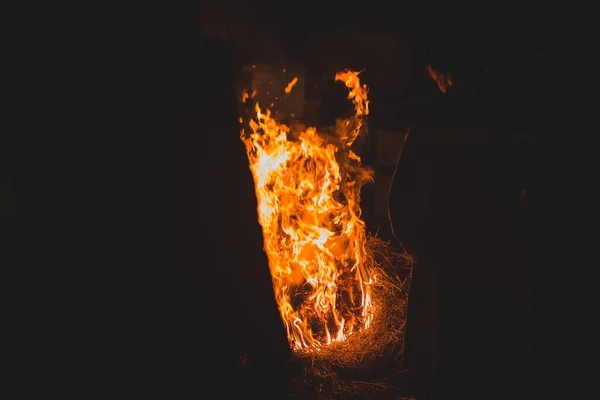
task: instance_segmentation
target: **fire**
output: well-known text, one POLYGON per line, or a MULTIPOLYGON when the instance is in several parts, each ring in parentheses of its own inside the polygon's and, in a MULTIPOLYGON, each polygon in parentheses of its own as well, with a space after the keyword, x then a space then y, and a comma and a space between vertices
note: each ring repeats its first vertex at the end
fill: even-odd
MULTIPOLYGON (((373 318, 371 291, 373 279, 366 265, 366 229, 361 217, 360 194, 361 186, 372 179, 372 172, 361 165, 361 159, 350 148, 361 131, 363 119, 368 113, 367 86, 360 84, 359 72, 345 71, 336 74, 335 80, 343 82, 349 90, 348 98, 354 103, 355 115, 341 122, 332 135, 319 132, 313 127, 293 129, 276 121, 269 110, 262 110, 259 104, 254 105, 256 114, 249 122, 250 132, 246 134, 242 128, 241 138, 245 146, 254 180, 258 206, 258 219, 263 231, 265 252, 268 258, 275 296, 287 333, 291 347, 296 350, 315 351, 334 342, 341 341, 359 330, 369 328, 373 318)), ((286 87, 286 93, 297 82, 296 78, 286 87)))
POLYGON ((431 65, 427 65, 426 69, 429 75, 437 84, 439 88, 442 93, 446 93, 449 88, 453 85, 453 79, 450 73, 444 74, 446 73, 441 73, 433 69, 431 65))

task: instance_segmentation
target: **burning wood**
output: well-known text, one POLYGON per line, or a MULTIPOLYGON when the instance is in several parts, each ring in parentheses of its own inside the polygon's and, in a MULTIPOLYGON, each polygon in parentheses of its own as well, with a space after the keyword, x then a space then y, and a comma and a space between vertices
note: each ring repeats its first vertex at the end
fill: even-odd
MULTIPOLYGON (((378 239, 372 238, 368 247, 365 225, 361 218, 360 199, 361 186, 373 179, 372 170, 362 165, 361 158, 350 148, 363 130, 364 117, 369 113, 366 85, 361 85, 358 72, 346 70, 335 75, 335 80, 343 82, 349 90, 348 98, 354 103, 354 115, 338 124, 332 133, 319 132, 316 128, 299 126, 292 128, 275 120, 270 109, 263 110, 260 104, 255 104, 255 115, 248 121, 249 133, 242 129, 241 139, 245 145, 250 167, 253 174, 258 205, 258 215, 264 238, 264 249, 268 257, 275 295, 291 346, 297 353, 313 357, 321 355, 342 364, 360 362, 370 352, 381 350, 391 341, 401 344, 400 335, 404 330, 407 276, 402 280, 391 270, 402 264, 410 271, 409 257, 397 253, 391 266, 390 250, 378 239), (382 254, 387 254, 387 265, 384 259, 376 260, 382 254), (375 320, 379 326, 376 330, 372 326, 375 320)), ((284 90, 288 94, 298 79, 294 79, 284 90)))

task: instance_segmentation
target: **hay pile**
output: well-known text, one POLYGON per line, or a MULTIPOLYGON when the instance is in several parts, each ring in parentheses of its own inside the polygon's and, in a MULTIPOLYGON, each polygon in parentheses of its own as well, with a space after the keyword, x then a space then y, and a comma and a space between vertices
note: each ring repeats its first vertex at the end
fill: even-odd
POLYGON ((351 398, 387 398, 391 395, 402 400, 402 395, 395 388, 384 383, 386 377, 402 373, 402 359, 407 312, 408 296, 413 263, 410 255, 397 251, 391 244, 371 235, 367 240, 368 267, 376 279, 372 289, 372 298, 374 309, 374 319, 370 328, 351 335, 347 340, 324 347, 317 353, 295 352, 293 362, 303 370, 302 375, 293 381, 295 397, 302 398, 304 394, 320 399, 351 398))

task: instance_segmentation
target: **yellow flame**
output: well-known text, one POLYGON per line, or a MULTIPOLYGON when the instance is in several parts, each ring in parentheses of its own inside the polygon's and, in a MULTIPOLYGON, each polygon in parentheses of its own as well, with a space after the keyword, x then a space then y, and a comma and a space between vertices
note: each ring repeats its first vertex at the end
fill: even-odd
MULTIPOLYGON (((365 265, 366 255, 366 234, 364 222, 360 218, 360 190, 363 184, 372 179, 372 173, 360 165, 360 158, 349 148, 361 131, 363 119, 368 113, 367 87, 360 85, 359 72, 346 71, 336 74, 335 79, 344 83, 349 89, 348 97, 355 104, 355 115, 342 122, 331 135, 322 134, 312 127, 296 131, 272 118, 270 110, 262 111, 258 103, 255 107, 256 117, 249 121, 250 134, 241 133, 253 175, 258 205, 258 215, 264 238, 264 249, 268 257, 275 296, 292 348, 298 350, 315 351, 328 344, 344 340, 359 329, 369 327, 373 317, 370 287, 373 281, 365 265)), ((297 82, 295 78, 286 88, 286 92, 297 82)))

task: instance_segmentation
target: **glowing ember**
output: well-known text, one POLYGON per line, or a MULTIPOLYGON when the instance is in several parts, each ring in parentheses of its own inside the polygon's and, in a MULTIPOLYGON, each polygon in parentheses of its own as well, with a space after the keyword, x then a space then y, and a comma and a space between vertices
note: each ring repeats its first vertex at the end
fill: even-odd
POLYGON ((298 81, 298 79, 296 76, 286 87, 284 90, 286 94, 291 92, 292 89, 298 81))
MULTIPOLYGON (((249 121, 250 133, 242 131, 241 138, 245 145, 254 180, 258 204, 258 215, 264 238, 264 249, 268 257, 275 295, 293 349, 315 351, 333 342, 342 341, 360 329, 368 328, 373 318, 371 295, 372 278, 365 265, 367 255, 365 249, 366 235, 364 222, 360 218, 360 192, 362 185, 372 179, 372 173, 361 166, 361 159, 349 148, 361 131, 364 116, 368 115, 367 87, 360 84, 359 72, 347 71, 336 74, 335 79, 344 83, 349 89, 349 96, 355 107, 355 115, 339 124, 334 134, 319 133, 314 127, 296 130, 272 119, 270 110, 263 111, 256 103, 256 116, 249 121)), ((297 81, 295 77, 285 90, 287 94, 297 81)))

